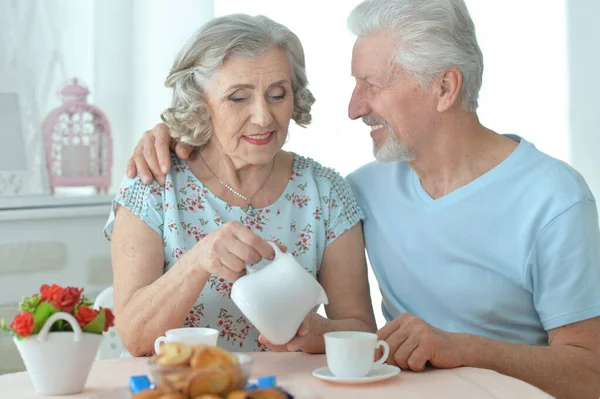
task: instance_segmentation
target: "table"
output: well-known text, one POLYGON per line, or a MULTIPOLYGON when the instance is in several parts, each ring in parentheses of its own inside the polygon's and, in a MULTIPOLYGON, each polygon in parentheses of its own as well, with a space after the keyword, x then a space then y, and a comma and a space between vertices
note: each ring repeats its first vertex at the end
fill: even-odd
MULTIPOLYGON (((343 385, 322 381, 312 376, 312 370, 326 365, 325 355, 310 355, 302 353, 269 353, 250 353, 254 360, 253 369, 253 378, 270 375, 276 375, 278 383, 287 389, 299 399, 372 398, 382 399, 389 398, 400 399, 425 398, 432 399, 441 398, 446 399, 450 398, 505 399, 522 398, 535 399, 552 397, 539 389, 519 380, 488 370, 469 368, 462 368, 447 370, 429 369, 421 373, 401 371, 399 375, 385 381, 361 385, 343 385)), ((124 358, 96 361, 90 373, 84 392, 76 395, 50 397, 57 399, 119 399, 123 397, 122 391, 128 386, 128 380, 131 375, 148 374, 147 367, 149 358, 124 358)), ((36 393, 26 372, 0 376, 0 397, 8 399, 22 399, 51 398, 36 393)))

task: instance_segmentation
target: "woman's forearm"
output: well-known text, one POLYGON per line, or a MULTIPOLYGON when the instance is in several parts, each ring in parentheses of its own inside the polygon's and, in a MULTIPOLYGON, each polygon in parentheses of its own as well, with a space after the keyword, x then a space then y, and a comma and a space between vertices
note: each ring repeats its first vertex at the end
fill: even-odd
MULTIPOLYGON (((311 322, 310 329, 312 332, 310 334, 310 339, 303 348, 303 352, 318 354, 325 353, 325 349, 324 334, 328 332, 339 331, 356 331, 375 332, 377 328, 358 318, 349 318, 337 320, 333 320, 325 318, 316 314, 311 322)), ((295 347, 289 350, 294 351, 295 347)))
POLYGON ((193 252, 187 252, 169 271, 149 285, 139 289, 132 295, 117 317, 117 328, 128 352, 134 356, 143 356, 154 352, 154 342, 157 337, 163 335, 166 330, 181 327, 187 315, 200 294, 210 274, 196 266, 197 260, 192 260, 193 252))

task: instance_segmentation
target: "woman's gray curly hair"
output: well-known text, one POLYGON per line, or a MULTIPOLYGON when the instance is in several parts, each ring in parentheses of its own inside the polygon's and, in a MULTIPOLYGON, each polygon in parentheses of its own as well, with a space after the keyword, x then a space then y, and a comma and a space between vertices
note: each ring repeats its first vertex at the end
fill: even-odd
POLYGON ((171 128, 171 136, 191 145, 202 146, 208 142, 212 133, 212 125, 204 94, 204 90, 224 62, 234 54, 248 57, 257 57, 274 46, 281 48, 287 55, 292 69, 292 85, 294 93, 294 110, 292 118, 298 125, 304 127, 311 122, 310 110, 315 100, 307 85, 304 54, 303 48, 297 36, 286 27, 264 16, 252 16, 244 14, 234 14, 213 19, 207 23, 190 39, 179 53, 165 82, 165 86, 173 89, 172 105, 162 113, 161 118, 171 128))

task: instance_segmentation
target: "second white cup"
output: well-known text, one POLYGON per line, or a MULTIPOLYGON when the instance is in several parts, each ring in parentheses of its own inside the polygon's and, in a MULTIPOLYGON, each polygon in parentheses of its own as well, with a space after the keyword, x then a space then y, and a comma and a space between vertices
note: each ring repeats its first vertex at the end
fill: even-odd
POLYGON ((198 345, 203 344, 212 346, 216 346, 219 333, 218 330, 210 328, 177 328, 177 329, 166 330, 165 336, 161 336, 156 339, 154 344, 156 353, 159 353, 161 344, 164 342, 180 342, 189 345, 198 345))
POLYGON ((334 376, 342 378, 358 378, 366 376, 371 370, 377 368, 387 360, 389 353, 389 345, 384 341, 378 341, 376 334, 366 332, 348 331, 340 331, 336 332, 329 332, 324 335, 326 351, 326 356, 328 368, 334 376), (374 362, 375 351, 379 346, 383 347, 384 352, 382 357, 378 361, 374 362))

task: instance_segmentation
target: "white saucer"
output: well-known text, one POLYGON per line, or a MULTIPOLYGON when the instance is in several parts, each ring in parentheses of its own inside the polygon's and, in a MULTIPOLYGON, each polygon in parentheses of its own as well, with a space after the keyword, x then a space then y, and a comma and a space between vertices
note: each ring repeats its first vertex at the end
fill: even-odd
POLYGON ((328 367, 324 367, 313 370, 312 375, 317 378, 332 382, 351 384, 359 384, 373 382, 387 379, 397 375, 400 371, 399 367, 384 364, 377 369, 371 370, 365 377, 351 378, 337 377, 332 374, 328 367))

